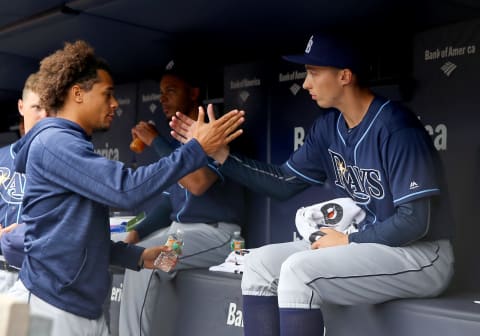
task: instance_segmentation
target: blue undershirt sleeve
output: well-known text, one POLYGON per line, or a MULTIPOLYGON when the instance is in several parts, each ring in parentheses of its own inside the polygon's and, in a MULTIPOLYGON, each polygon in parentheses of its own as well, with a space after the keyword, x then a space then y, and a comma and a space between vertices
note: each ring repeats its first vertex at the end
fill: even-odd
POLYGON ((220 168, 220 172, 234 180, 240 184, 244 185, 255 192, 269 196, 279 200, 285 200, 307 188, 311 185, 305 181, 300 179, 287 168, 285 163, 281 166, 269 164, 251 159, 232 153, 220 168))
POLYGON ((141 256, 145 248, 132 244, 127 244, 123 242, 115 242, 111 241, 110 254, 110 264, 115 265, 134 270, 138 271, 140 268, 138 264, 141 256))
POLYGON ((422 198, 397 206, 395 214, 382 222, 378 222, 368 226, 362 231, 349 234, 349 242, 362 243, 377 243, 392 246, 404 246, 420 239, 426 235, 428 231, 430 223, 430 198, 422 198))
POLYGON ((169 155, 174 149, 163 137, 159 135, 160 136, 155 137, 151 144, 157 154, 161 157, 169 155))
POLYGON ((159 199, 159 200, 155 207, 151 212, 147 214, 146 218, 135 227, 140 239, 142 239, 155 231, 168 226, 171 224, 170 215, 172 210, 170 200, 166 197, 163 194, 159 199))

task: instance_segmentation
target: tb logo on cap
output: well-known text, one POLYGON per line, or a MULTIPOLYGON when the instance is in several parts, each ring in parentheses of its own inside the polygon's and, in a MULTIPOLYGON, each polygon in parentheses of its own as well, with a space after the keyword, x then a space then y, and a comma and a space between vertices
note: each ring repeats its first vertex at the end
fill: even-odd
POLYGON ((313 38, 314 36, 312 35, 309 40, 306 47, 305 52, 305 53, 309 54, 307 53, 310 53, 312 45, 313 45, 313 38))

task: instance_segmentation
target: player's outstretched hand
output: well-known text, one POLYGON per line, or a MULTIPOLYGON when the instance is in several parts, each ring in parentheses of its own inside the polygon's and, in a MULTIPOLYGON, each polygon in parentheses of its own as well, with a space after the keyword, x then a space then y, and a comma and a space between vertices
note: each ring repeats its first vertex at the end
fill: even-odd
POLYGON ((213 109, 213 107, 210 103, 207 110, 209 121, 207 124, 205 121, 205 112, 203 107, 199 107, 199 114, 196 122, 179 112, 176 113, 176 117, 173 117, 170 125, 173 131, 171 133, 174 138, 183 143, 195 138, 200 144, 206 153, 210 156, 218 151, 243 133, 243 130, 238 128, 244 121, 244 111, 233 110, 216 120, 213 109))
POLYGON ((192 119, 184 114, 178 111, 175 116, 173 116, 169 124, 172 129, 171 134, 173 138, 182 143, 186 143, 188 141, 193 137, 192 130, 194 129, 196 121, 192 119))

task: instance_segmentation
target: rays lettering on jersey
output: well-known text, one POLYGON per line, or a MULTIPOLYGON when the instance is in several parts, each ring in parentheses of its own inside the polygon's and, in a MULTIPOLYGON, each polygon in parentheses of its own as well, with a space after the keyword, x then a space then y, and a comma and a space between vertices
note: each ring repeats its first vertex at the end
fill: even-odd
POLYGON ((23 198, 26 178, 25 179, 25 175, 17 172, 14 172, 12 176, 9 167, 0 167, 0 193, 3 201, 9 204, 21 204, 23 198))
POLYGON ((369 203, 371 198, 382 199, 384 196, 384 189, 381 182, 381 176, 378 170, 373 169, 359 168, 361 167, 347 165, 343 157, 339 153, 329 150, 335 173, 335 185, 347 191, 354 201, 361 203, 369 203))

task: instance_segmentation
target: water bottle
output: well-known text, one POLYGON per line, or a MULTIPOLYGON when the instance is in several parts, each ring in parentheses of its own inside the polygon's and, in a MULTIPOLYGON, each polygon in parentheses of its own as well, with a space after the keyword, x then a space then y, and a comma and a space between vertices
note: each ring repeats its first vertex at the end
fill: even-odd
POLYGON ((182 254, 183 242, 183 238, 184 234, 182 229, 177 229, 175 233, 170 235, 169 236, 165 245, 166 245, 172 248, 172 249, 177 255, 181 255, 182 254))
POLYGON ((183 231, 178 228, 176 232, 169 235, 165 245, 171 248, 171 251, 165 252, 161 252, 158 256, 154 262, 154 266, 159 269, 165 272, 170 272, 175 266, 178 260, 178 256, 182 254, 183 246, 183 231))
POLYGON ((240 250, 245 249, 245 242, 244 238, 240 235, 240 231, 235 231, 233 234, 233 236, 230 243, 231 251, 236 251, 240 250))

